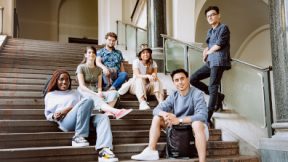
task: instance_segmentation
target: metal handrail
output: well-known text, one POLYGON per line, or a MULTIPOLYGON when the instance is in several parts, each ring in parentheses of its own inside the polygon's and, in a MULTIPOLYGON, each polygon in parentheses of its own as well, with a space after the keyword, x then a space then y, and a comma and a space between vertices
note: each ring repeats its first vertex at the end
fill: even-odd
POLYGON ((1 34, 0 32, 1 36, 3 34, 4 20, 3 21, 4 15, 4 7, 0 6, 1 16, 1 34))
POLYGON ((135 5, 132 13, 130 18, 131 20, 132 21, 135 14, 137 8, 140 0, 137 0, 136 4, 135 5))
MULTIPOLYGON (((180 43, 188 47, 189 48, 202 52, 204 49, 203 47, 199 47, 199 44, 201 43, 190 43, 176 39, 170 36, 163 34, 161 34, 162 37, 166 39, 168 39, 178 42, 176 43, 180 43)), ((270 71, 272 70, 272 66, 264 67, 265 68, 255 65, 252 64, 238 59, 232 58, 231 59, 231 60, 245 65, 257 70, 262 71, 270 71)))
POLYGON ((145 31, 147 31, 147 29, 142 28, 133 24, 125 22, 118 20, 116 21, 117 25, 119 22, 125 25, 130 26, 134 28, 139 29, 145 31))

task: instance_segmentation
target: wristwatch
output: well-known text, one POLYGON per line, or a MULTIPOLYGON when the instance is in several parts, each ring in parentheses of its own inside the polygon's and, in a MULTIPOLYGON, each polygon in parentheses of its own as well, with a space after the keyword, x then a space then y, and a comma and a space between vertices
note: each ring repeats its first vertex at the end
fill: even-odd
POLYGON ((179 124, 182 125, 183 123, 183 119, 181 117, 179 120, 179 124))

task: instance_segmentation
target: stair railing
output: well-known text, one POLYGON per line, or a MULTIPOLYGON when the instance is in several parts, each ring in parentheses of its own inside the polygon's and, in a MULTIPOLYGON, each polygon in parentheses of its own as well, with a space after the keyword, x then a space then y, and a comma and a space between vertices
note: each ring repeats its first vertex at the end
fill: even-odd
MULTIPOLYGON (((267 136, 271 137, 273 133, 271 125, 273 121, 272 103, 271 94, 271 78, 272 68, 271 66, 263 68, 237 59, 232 59, 232 68, 224 73, 221 83, 221 90, 225 95, 225 101, 226 107, 235 111, 241 116, 246 118, 260 128, 267 130, 267 136)), ((183 68, 188 71, 190 75, 203 65, 202 57, 202 53, 204 49, 199 43, 187 43, 169 36, 162 34, 164 47, 164 72, 166 73, 178 68, 183 68)), ((210 80, 204 80, 207 84, 210 80)))
POLYGON ((134 50, 137 54, 138 47, 141 45, 139 44, 147 43, 147 30, 143 28, 136 26, 132 24, 127 23, 120 21, 116 21, 117 25, 117 31, 118 39, 117 44, 125 46, 125 50, 134 50))

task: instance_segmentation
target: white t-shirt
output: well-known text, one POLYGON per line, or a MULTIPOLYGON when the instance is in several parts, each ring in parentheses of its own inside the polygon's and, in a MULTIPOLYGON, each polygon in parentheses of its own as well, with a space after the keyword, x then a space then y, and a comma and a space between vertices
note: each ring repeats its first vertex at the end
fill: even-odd
MULTIPOLYGON (((132 68, 135 69, 139 69, 140 74, 145 75, 147 70, 147 67, 143 64, 141 60, 137 59, 136 58, 133 62, 132 68)), ((153 59, 153 63, 152 66, 149 67, 149 70, 156 69, 157 67, 157 65, 155 61, 153 59)))
POLYGON ((64 91, 54 90, 56 91, 49 92, 45 97, 45 116, 47 120, 52 121, 53 121, 52 116, 54 113, 60 111, 69 106, 74 106, 80 101, 81 97, 79 92, 75 90, 68 90, 64 91))

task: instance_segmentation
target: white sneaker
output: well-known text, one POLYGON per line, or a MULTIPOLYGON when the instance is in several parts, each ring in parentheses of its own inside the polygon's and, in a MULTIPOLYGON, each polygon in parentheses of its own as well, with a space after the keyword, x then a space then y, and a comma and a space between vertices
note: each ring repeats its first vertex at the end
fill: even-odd
POLYGON ((131 159, 136 160, 148 161, 151 160, 159 160, 159 154, 157 150, 152 150, 148 147, 146 147, 140 154, 131 156, 131 159))
POLYGON ((100 152, 99 150, 98 157, 98 162, 116 162, 120 161, 118 159, 112 151, 108 148, 103 148, 100 152))
POLYGON ((89 142, 83 137, 79 136, 74 136, 72 139, 72 146, 75 147, 82 147, 89 146, 89 142))
POLYGON ((139 106, 139 110, 146 110, 150 109, 150 108, 146 101, 141 101, 139 106))

